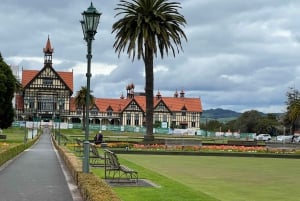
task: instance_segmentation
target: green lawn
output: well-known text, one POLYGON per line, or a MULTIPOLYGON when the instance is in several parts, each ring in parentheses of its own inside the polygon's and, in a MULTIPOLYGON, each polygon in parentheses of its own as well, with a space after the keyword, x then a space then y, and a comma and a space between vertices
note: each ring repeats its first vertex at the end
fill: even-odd
POLYGON ((119 157, 125 159, 130 162, 128 167, 133 167, 138 169, 141 177, 149 179, 162 187, 160 189, 140 188, 114 188, 124 201, 139 200, 148 201, 153 200, 167 200, 177 201, 185 200, 189 201, 196 200, 214 200, 207 197, 202 193, 209 195, 217 200, 226 201, 281 201, 283 200, 296 201, 300 200, 300 172, 299 168, 300 164, 300 160, 296 159, 247 158, 235 157, 216 157, 194 156, 176 156, 154 155, 123 155, 119 154, 119 157), (135 164, 143 166, 145 170, 135 164), (143 194, 147 195, 141 199, 143 194), (172 197, 168 200, 168 195, 172 197))
POLYGON ((8 129, 3 129, 3 134, 7 136, 7 139, 0 139, 0 152, 4 151, 19 144, 24 143, 24 136, 25 132, 24 128, 10 128, 8 129))

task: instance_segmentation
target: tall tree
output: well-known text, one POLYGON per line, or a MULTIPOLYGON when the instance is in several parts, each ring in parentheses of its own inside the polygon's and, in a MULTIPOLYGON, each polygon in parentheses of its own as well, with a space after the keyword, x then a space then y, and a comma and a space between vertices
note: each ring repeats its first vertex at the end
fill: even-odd
POLYGON ((297 122, 300 112, 300 92, 296 89, 292 87, 291 87, 289 91, 286 93, 287 99, 286 103, 287 107, 287 109, 286 113, 284 117, 284 123, 285 125, 290 127, 290 131, 292 135, 293 134, 296 128, 297 122))
MULTIPOLYGON (((81 88, 77 93, 75 97, 75 102, 76 108, 80 108, 82 112, 83 117, 82 124, 82 129, 85 130, 85 123, 86 105, 86 97, 88 93, 87 92, 87 88, 85 87, 81 87, 81 88)), ((93 95, 92 94, 91 95, 92 91, 90 91, 90 101, 89 105, 91 106, 95 104, 95 99, 93 95)))
POLYGON ((154 140, 153 131, 153 90, 154 82, 153 65, 154 55, 156 58, 158 50, 162 59, 165 53, 168 55, 170 48, 172 50, 173 56, 181 50, 182 51, 181 38, 187 39, 185 34, 181 27, 186 24, 185 18, 177 10, 181 8, 179 3, 166 0, 133 0, 130 2, 126 0, 121 0, 116 9, 118 12, 116 16, 122 15, 123 17, 113 24, 112 33, 116 33, 116 39, 114 45, 115 51, 118 52, 118 56, 127 49, 126 51, 129 57, 132 57, 132 61, 134 61, 135 55, 139 59, 143 59, 145 66, 145 76, 146 112, 146 123, 147 131, 144 140, 154 140))
POLYGON ((2 57, 0 52, 0 128, 3 129, 8 128, 12 124, 14 117, 14 110, 12 102, 16 88, 16 85, 17 81, 13 74, 12 70, 11 69, 5 62, 2 57))

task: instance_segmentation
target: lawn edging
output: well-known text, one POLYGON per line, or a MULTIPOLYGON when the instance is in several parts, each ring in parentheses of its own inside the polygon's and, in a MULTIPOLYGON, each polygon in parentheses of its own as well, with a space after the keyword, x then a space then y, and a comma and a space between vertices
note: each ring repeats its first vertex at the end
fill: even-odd
POLYGON ((146 154, 155 155, 176 155, 205 156, 212 156, 233 157, 249 157, 270 158, 285 158, 296 159, 300 159, 300 154, 284 154, 268 153, 264 153, 244 152, 214 152, 188 151, 164 151, 152 150, 154 151, 148 150, 134 150, 114 149, 109 149, 112 151, 118 154, 141 154, 148 155, 146 154))
POLYGON ((78 187, 83 199, 86 201, 121 201, 121 200, 113 190, 105 181, 101 179, 91 172, 92 173, 83 173, 82 170, 82 161, 73 153, 67 148, 62 146, 58 146, 58 145, 54 139, 52 137, 52 140, 61 158, 62 158, 71 174, 75 182, 78 187))

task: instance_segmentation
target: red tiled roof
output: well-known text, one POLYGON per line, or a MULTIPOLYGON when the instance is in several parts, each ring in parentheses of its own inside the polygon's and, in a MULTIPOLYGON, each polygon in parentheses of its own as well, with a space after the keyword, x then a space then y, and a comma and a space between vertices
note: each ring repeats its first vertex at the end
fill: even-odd
POLYGON ((118 99, 100 98, 96 98, 95 101, 96 106, 97 106, 100 111, 100 112, 107 111, 107 110, 110 106, 114 112, 121 112, 125 107, 131 100, 129 99, 118 99))
POLYGON ((188 110, 186 111, 195 112, 202 112, 202 107, 201 100, 198 98, 190 98, 182 97, 184 98, 177 97, 179 98, 169 97, 163 97, 161 98, 171 111, 182 111, 180 110, 184 107, 188 110))
MULTIPOLYGON (((171 111, 181 111, 184 107, 190 112, 202 112, 202 107, 201 100, 198 98, 183 98, 167 97, 163 97, 160 99, 154 98, 154 107, 162 100, 171 111)), ((120 112, 126 108, 131 101, 136 101, 143 111, 146 111, 146 97, 144 96, 136 96, 132 99, 121 99, 99 98, 95 98, 95 103, 97 107, 101 112, 106 111, 110 107, 116 112, 120 112)), ((71 111, 75 111, 76 107, 75 106, 75 102, 72 97, 70 103, 73 105, 69 107, 71 111)))
POLYGON ((76 111, 75 98, 76 97, 71 97, 70 100, 69 110, 72 111, 76 111))
POLYGON ((22 73, 22 86, 24 87, 40 72, 37 70, 23 70, 22 73))
MULTIPOLYGON (((23 70, 22 73, 22 86, 24 87, 41 71, 35 70, 23 70)), ((57 72, 58 74, 61 78, 72 91, 73 91, 73 72, 57 72)))
POLYGON ((18 110, 22 110, 24 105, 23 97, 21 95, 17 94, 15 97, 16 101, 15 99, 15 105, 16 103, 15 108, 18 110))
POLYGON ((69 88, 73 91, 73 71, 71 72, 57 72, 61 78, 62 78, 69 88))

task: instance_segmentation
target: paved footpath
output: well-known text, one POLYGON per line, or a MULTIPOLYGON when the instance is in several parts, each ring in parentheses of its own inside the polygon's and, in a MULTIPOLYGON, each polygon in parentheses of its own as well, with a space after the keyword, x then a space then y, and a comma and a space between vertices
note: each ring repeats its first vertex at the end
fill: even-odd
POLYGON ((25 151, 15 159, 0 168, 0 201, 83 201, 79 193, 63 163, 59 157, 55 149, 53 148, 50 136, 50 130, 46 129, 36 144, 29 149, 25 151))

